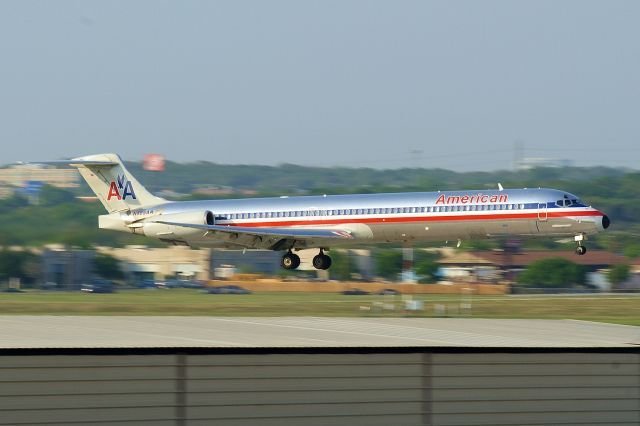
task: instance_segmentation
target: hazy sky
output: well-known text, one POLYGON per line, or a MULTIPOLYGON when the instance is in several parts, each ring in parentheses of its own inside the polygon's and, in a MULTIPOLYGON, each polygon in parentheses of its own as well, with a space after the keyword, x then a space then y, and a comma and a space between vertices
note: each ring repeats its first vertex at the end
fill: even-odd
POLYGON ((416 166, 450 168, 460 170, 486 170, 512 167, 515 141, 521 141, 528 157, 571 158, 576 165, 640 166, 640 1, 625 1, 335 1, 60 1, 0 1, 0 163, 34 159, 54 159, 98 152, 116 152, 129 161, 140 159, 144 153, 159 152, 176 161, 208 160, 223 163, 333 165, 387 167, 416 166))

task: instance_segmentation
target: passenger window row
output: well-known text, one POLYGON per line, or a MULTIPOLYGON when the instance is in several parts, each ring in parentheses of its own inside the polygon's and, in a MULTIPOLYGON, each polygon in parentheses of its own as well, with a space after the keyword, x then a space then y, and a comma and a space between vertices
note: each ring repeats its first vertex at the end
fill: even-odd
POLYGON ((221 214, 217 218, 222 220, 245 219, 282 218, 308 217, 317 216, 342 216, 365 215, 394 214, 407 214, 416 213, 478 211, 507 210, 525 209, 525 204, 491 204, 489 205, 470 205, 444 206, 410 207, 375 208, 359 209, 344 209, 322 210, 287 211, 271 212, 236 213, 226 214, 221 214))

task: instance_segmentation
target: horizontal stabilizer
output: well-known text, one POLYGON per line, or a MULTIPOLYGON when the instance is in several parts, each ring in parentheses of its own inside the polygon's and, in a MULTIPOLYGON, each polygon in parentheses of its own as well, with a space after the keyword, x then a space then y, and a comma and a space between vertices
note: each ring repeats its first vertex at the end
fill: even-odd
POLYGON ((19 164, 36 164, 58 166, 92 166, 96 167, 103 166, 114 166, 118 164, 117 162, 101 161, 77 160, 69 159, 71 160, 42 161, 36 161, 22 162, 19 164))

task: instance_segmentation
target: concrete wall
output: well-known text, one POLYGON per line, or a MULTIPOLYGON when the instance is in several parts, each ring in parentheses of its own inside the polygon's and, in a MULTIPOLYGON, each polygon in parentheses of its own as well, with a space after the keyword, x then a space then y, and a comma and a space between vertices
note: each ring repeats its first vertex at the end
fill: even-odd
POLYGON ((574 424, 605 425, 640 425, 640 352, 636 347, 625 350, 524 351, 516 350, 511 352, 413 349, 342 349, 334 350, 292 349, 261 353, 236 349, 217 351, 179 349, 145 353, 133 350, 90 352, 81 350, 78 354, 8 351, 0 354, 0 425, 117 425, 306 425, 551 425, 574 424))

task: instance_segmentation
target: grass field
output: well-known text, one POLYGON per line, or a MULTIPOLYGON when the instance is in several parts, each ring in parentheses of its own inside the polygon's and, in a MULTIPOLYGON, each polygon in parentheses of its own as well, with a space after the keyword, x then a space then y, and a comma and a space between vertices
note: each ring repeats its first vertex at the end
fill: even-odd
POLYGON ((172 315, 248 316, 437 316, 495 318, 577 319, 633 325, 640 326, 640 295, 510 296, 478 296, 462 299, 458 296, 425 295, 413 298, 424 301, 424 310, 409 314, 403 311, 402 296, 350 296, 322 293, 260 293, 248 295, 217 295, 205 294, 195 290, 173 289, 169 290, 138 290, 124 291, 112 294, 94 294, 61 292, 0 293, 0 315, 172 315), (464 304, 471 305, 471 309, 460 309, 464 304), (381 308, 384 303, 387 309, 381 308))

